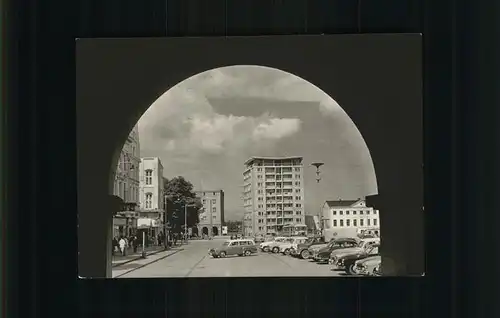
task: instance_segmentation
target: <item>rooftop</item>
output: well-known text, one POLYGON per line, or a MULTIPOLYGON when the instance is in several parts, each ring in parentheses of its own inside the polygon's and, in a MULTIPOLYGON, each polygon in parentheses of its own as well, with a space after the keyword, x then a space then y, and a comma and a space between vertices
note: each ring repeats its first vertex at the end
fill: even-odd
POLYGON ((355 200, 330 200, 326 201, 326 204, 330 207, 350 207, 363 199, 359 198, 355 200))
POLYGON ((285 156, 269 157, 255 156, 251 156, 245 163, 245 165, 247 165, 251 163, 252 161, 257 160, 291 160, 296 159, 303 160, 303 157, 301 156, 285 156))

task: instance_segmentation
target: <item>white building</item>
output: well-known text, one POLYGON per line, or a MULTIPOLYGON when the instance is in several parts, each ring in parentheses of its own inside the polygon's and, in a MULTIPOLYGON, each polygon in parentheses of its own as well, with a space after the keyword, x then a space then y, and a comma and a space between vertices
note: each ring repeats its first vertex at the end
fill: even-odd
POLYGON ((140 210, 141 218, 138 222, 142 224, 144 228, 148 227, 152 229, 151 235, 156 235, 161 229, 164 217, 165 208, 164 205, 164 199, 163 166, 160 159, 157 157, 145 157, 141 159, 139 171, 140 189, 139 193, 140 201, 140 210))
POLYGON ((127 205, 129 211, 118 211, 118 213, 113 219, 113 232, 114 236, 131 235, 137 227, 137 222, 136 213, 132 213, 139 207, 139 177, 140 155, 140 145, 137 124, 132 130, 126 140, 120 154, 114 177, 114 181, 113 194, 121 198, 127 205))
POLYGON ((245 207, 243 226, 245 235, 250 236, 260 234, 264 235, 278 232, 283 225, 294 224, 305 224, 304 199, 303 157, 252 157, 245 162, 243 193, 244 209, 245 207))
POLYGON ((334 237, 354 237, 364 231, 368 231, 372 232, 376 235, 380 235, 380 226, 379 211, 367 206, 365 200, 361 199, 355 200, 346 200, 326 201, 323 206, 322 213, 322 217, 325 239, 329 240, 334 237))
POLYGON ((203 205, 202 211, 200 212, 199 219, 199 223, 197 227, 197 234, 201 235, 202 234, 214 236, 221 235, 222 231, 222 227, 224 223, 224 190, 206 190, 204 191, 196 191, 196 195, 201 201, 203 205))

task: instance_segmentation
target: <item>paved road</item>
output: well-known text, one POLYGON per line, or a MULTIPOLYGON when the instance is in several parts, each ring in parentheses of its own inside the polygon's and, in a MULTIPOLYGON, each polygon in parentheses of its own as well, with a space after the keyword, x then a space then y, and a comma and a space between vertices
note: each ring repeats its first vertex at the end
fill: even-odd
POLYGON ((323 265, 308 261, 278 254, 272 254, 260 252, 258 254, 246 257, 240 257, 236 256, 232 257, 214 259, 207 254, 209 248, 216 247, 222 244, 223 240, 202 241, 192 241, 184 247, 184 250, 121 276, 121 278, 160 277, 225 277, 266 276, 270 277, 277 276, 340 276, 343 274, 331 270, 329 265, 323 265))

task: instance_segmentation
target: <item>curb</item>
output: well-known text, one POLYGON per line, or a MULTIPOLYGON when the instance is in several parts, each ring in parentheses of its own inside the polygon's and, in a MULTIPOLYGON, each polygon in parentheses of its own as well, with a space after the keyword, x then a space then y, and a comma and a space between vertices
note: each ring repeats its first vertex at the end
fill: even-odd
MULTIPOLYGON (((179 252, 183 251, 185 249, 179 249, 177 250, 176 250, 172 253, 164 256, 152 261, 141 265, 137 267, 125 272, 114 277, 111 278, 115 279, 113 278, 118 278, 125 275, 129 273, 140 269, 147 266, 164 259, 170 256, 174 255, 179 252)), ((157 254, 156 252, 155 254, 157 254)))
MULTIPOLYGON (((118 263, 119 264, 112 265, 112 268, 120 267, 121 266, 132 262, 135 261, 142 259, 142 256, 138 256, 138 257, 122 262, 118 263)), ((148 256, 158 254, 158 253, 168 251, 168 250, 163 249, 161 250, 156 251, 146 254, 146 256, 148 256)), ((172 250, 171 248, 170 250, 172 250)))

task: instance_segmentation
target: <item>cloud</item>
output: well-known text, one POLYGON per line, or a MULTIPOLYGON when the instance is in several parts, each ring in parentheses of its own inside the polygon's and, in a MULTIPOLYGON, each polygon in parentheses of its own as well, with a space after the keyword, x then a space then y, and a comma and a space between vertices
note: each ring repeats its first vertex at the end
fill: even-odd
POLYGON ((254 128, 252 136, 255 141, 258 141, 264 139, 280 139, 292 135, 300 130, 301 120, 294 118, 288 118, 280 119, 276 118, 272 118, 267 122, 263 122, 259 124, 254 128))

